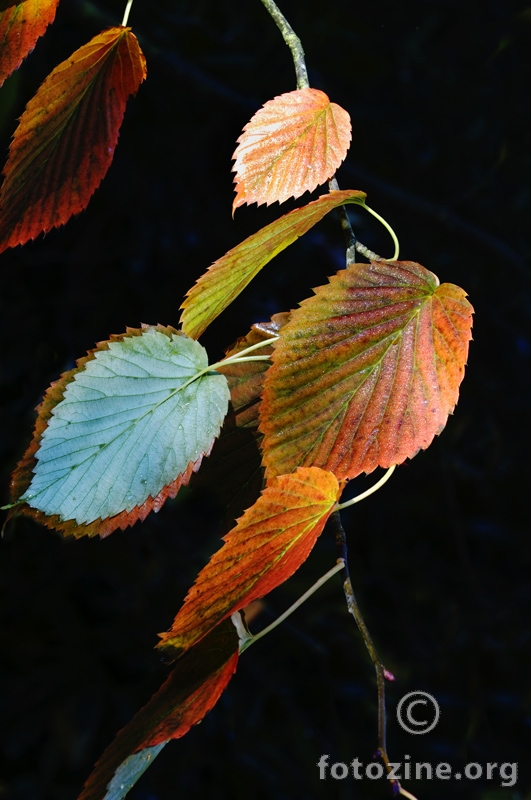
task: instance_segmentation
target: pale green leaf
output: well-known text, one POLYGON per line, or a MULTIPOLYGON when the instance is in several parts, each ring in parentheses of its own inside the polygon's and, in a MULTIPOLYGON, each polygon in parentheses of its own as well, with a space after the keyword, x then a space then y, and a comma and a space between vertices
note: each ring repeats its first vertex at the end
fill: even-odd
POLYGON ((35 455, 36 463, 30 485, 20 499, 45 514, 86 524, 131 510, 157 495, 209 451, 228 409, 229 393, 226 377, 209 370, 206 351, 197 342, 177 333, 166 334, 147 326, 140 335, 126 336, 119 341, 109 341, 105 349, 98 349, 66 386, 62 399, 53 409, 35 455))

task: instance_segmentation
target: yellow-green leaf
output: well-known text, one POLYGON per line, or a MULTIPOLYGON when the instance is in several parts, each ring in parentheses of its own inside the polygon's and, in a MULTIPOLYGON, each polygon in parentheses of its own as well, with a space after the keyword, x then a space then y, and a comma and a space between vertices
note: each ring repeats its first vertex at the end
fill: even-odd
POLYGON ((246 239, 215 262, 189 291, 181 307, 183 311, 181 317, 182 329, 189 337, 198 338, 210 324, 243 290, 265 265, 322 219, 328 212, 341 205, 351 203, 363 205, 366 193, 356 190, 331 191, 305 206, 290 212, 246 239))

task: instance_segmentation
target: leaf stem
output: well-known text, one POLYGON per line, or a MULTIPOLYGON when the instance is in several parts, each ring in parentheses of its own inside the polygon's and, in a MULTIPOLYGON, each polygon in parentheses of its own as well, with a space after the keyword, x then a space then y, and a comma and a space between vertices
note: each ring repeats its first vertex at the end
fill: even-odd
POLYGON ((270 355, 256 355, 258 356, 242 357, 231 357, 230 362, 229 360, 221 362, 218 366, 223 366, 248 362, 263 361, 270 360, 270 355))
POLYGON ((294 603, 272 623, 257 634, 253 635, 247 633, 245 627, 242 626, 239 612, 231 616, 238 631, 240 638, 239 654, 242 653, 255 642, 272 631, 288 617, 325 583, 334 575, 341 571, 345 566, 343 559, 338 559, 336 565, 326 573, 315 583, 294 603))
POLYGON ((213 370, 235 363, 256 360, 266 360, 270 358, 269 356, 255 356, 251 358, 246 358, 247 354, 263 347, 267 346, 278 339, 279 335, 271 335, 270 338, 266 339, 244 349, 208 367, 208 370, 213 370))
MULTIPOLYGON (((390 234, 394 244, 395 250, 392 258, 386 259, 382 259, 376 256, 376 260, 394 261, 398 259, 399 255, 399 242, 395 232, 387 221, 380 215, 365 204, 361 206, 380 222, 390 234)), ((364 252, 357 248, 361 252, 368 257, 367 252, 372 256, 376 255, 370 251, 364 252)))
POLYGON ((305 59, 304 51, 300 40, 274 1, 275 0, 262 0, 263 4, 272 18, 275 22, 280 30, 286 44, 290 49, 295 69, 297 81, 297 89, 309 88, 309 82, 305 59))
POLYGON ((124 27, 128 26, 127 25, 129 16, 133 2, 133 0, 128 0, 124 13, 123 19, 121 25, 124 27))
POLYGON ((343 503, 336 504, 333 510, 339 511, 355 504, 365 499, 377 491, 386 483, 393 473, 397 465, 392 465, 377 483, 367 490, 359 495, 343 503))

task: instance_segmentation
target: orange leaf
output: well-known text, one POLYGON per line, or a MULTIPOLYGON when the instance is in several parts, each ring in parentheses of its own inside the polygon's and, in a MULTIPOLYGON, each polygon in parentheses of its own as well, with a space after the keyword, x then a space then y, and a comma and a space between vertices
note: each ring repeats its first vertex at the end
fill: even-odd
POLYGON ((439 285, 437 277, 420 265, 412 262, 378 262, 355 265, 331 278, 329 284, 315 290, 315 296, 304 301, 285 326, 272 354, 273 364, 266 375, 261 407, 264 459, 268 476, 292 472, 299 466, 315 466, 332 471, 339 480, 402 462, 429 446, 434 436, 441 432, 456 403, 471 338, 472 309, 463 290, 450 284, 439 285))
POLYGON ((5 0, 0 3, 0 86, 4 83, 5 79, 20 66, 22 62, 33 49, 38 38, 42 36, 55 17, 56 10, 59 0, 5 0))
POLYGON ((233 530, 224 539, 225 543, 200 573, 175 619, 171 630, 160 635, 162 640, 158 646, 168 650, 171 658, 175 658, 199 640, 221 621, 256 599, 265 595, 290 577, 306 559, 322 530, 336 502, 339 492, 339 485, 333 474, 314 468, 304 468, 291 475, 282 475, 266 488, 255 504, 244 513, 233 530))
POLYGON ((235 671, 238 659, 238 636, 232 621, 228 620, 220 625, 180 659, 162 687, 119 733, 98 761, 78 800, 102 800, 124 796, 122 789, 131 787, 160 750, 160 746, 169 740, 183 737, 193 724, 197 724, 216 703, 235 671))
POLYGON ((112 161, 128 96, 135 93, 146 75, 145 60, 136 38, 129 28, 115 27, 101 33, 53 70, 28 104, 13 138, 4 172, 5 178, 0 191, 0 251, 25 242, 65 223, 73 215, 83 210, 105 175, 112 161))
POLYGON ((236 197, 233 204, 233 211, 242 204, 283 202, 291 197, 297 198, 307 191, 312 191, 332 177, 346 156, 351 140, 351 127, 349 114, 339 106, 331 102, 325 93, 317 89, 305 88, 283 94, 266 103, 246 125, 233 155, 234 163, 236 197))

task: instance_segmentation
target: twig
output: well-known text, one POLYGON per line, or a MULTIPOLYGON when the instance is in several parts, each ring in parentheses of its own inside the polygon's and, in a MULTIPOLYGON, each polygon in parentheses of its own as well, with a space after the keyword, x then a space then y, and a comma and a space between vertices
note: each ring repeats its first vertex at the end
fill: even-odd
MULTIPOLYGON (((280 30, 285 42, 290 49, 295 69, 297 81, 297 89, 309 88, 309 83, 304 51, 300 40, 276 4, 273 0, 262 0, 263 4, 280 30)), ((356 252, 360 252, 371 261, 382 261, 387 260, 382 258, 358 241, 355 235, 345 206, 339 206, 337 212, 346 242, 346 264, 347 268, 356 262, 356 252)), ((398 254, 398 243, 394 233, 388 224, 374 211, 367 209, 372 215, 379 219, 391 234, 395 243, 395 254, 393 258, 396 259, 398 254)), ((339 185, 334 175, 329 182, 329 190, 339 190, 339 185)))
MULTIPOLYGON (((273 0, 262 0, 263 4, 279 28, 285 41, 291 52, 296 73, 298 89, 310 88, 304 52, 299 38, 295 33, 290 25, 273 0)), ((345 206, 339 206, 337 211, 342 229, 344 233, 346 245, 346 266, 348 267, 355 262, 357 249, 359 244, 353 231, 345 206)), ((329 190, 339 190, 339 184, 334 176, 329 182, 329 190)), ((366 255, 367 248, 361 245, 363 249, 359 251, 366 255)))
MULTIPOLYGON (((344 235, 346 246, 346 264, 347 268, 352 264, 356 262, 356 252, 358 246, 365 247, 358 242, 353 230, 347 211, 345 206, 341 206, 336 209, 344 235)), ((330 191, 334 190, 339 191, 339 184, 334 176, 329 182, 329 187, 330 191)))
MULTIPOLYGON (((386 731, 385 680, 394 681, 394 675, 386 669, 377 652, 358 605, 354 594, 348 566, 346 536, 341 521, 339 510, 337 510, 330 516, 330 522, 334 528, 338 563, 343 560, 344 566, 340 573, 348 609, 354 618, 376 671, 378 703, 378 749, 377 754, 381 759, 388 773, 390 773, 392 768, 387 754, 386 731)), ((417 800, 412 794, 403 788, 398 780, 394 778, 389 781, 392 787, 394 795, 400 795, 411 800, 417 800)), ((392 475, 392 469, 383 477, 389 477, 388 473, 392 475)))
POLYGON ((301 42, 286 19, 280 11, 274 0, 261 0, 264 6, 277 25, 281 32, 284 40, 291 52, 297 79, 297 89, 309 88, 309 83, 304 52, 301 42))
POLYGON ((350 576, 347 558, 348 554, 345 532, 342 525, 339 511, 335 511, 330 518, 334 531, 338 560, 343 559, 344 565, 341 576, 348 609, 354 618, 376 671, 378 696, 378 749, 387 768, 388 760, 386 750, 386 723, 385 700, 385 679, 394 680, 394 676, 385 667, 379 657, 360 610, 355 597, 350 576))

